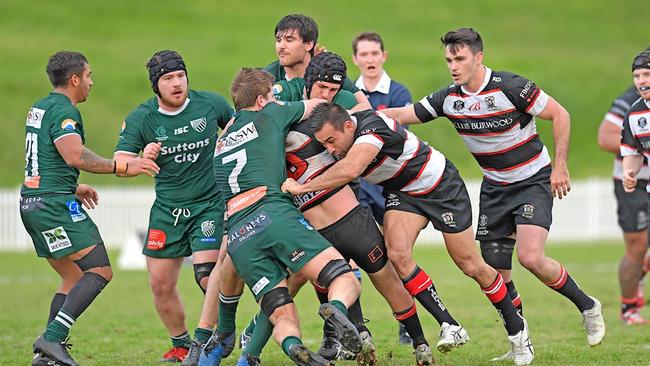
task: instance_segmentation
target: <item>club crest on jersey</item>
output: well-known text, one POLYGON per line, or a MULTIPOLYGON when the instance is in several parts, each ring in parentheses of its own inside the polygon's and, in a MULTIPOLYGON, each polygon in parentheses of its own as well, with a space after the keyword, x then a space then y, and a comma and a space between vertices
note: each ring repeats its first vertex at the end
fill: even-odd
POLYGON ((642 117, 638 119, 637 123, 639 127, 639 128, 644 129, 647 125, 647 121, 645 117, 642 117))
POLYGON ((42 120, 45 113, 45 110, 38 108, 32 107, 29 111, 26 120, 26 126, 35 128, 40 129, 42 120))
POLYGON ((73 246, 69 239, 68 235, 63 227, 60 226, 55 228, 41 232, 48 246, 50 253, 67 248, 73 246))
POLYGON ((156 137, 155 137, 157 141, 164 141, 168 139, 168 136, 166 130, 164 126, 158 126, 160 127, 156 128, 155 133, 156 137))
POLYGON ((522 213, 522 217, 529 219, 533 219, 534 217, 534 212, 535 206, 532 204, 524 204, 522 208, 523 212, 522 213))
POLYGON ((494 110, 496 109, 496 105, 494 96, 486 96, 485 99, 484 99, 487 106, 488 110, 494 110))
POLYGON ((455 221, 453 212, 446 212, 441 214, 441 217, 444 223, 448 226, 453 228, 456 227, 456 223, 455 221))
POLYGON ((190 122, 191 127, 196 131, 200 133, 204 131, 207 126, 207 119, 204 117, 198 119, 192 120, 190 122))
POLYGON ((283 90, 283 89, 282 85, 278 84, 274 84, 272 87, 273 94, 276 95, 280 94, 283 90))
POLYGON ((76 128, 77 123, 74 120, 70 119, 65 119, 61 124, 61 128, 64 130, 75 130, 76 128))
POLYGON ((463 109, 465 105, 463 100, 455 100, 453 106, 454 110, 459 111, 463 109))

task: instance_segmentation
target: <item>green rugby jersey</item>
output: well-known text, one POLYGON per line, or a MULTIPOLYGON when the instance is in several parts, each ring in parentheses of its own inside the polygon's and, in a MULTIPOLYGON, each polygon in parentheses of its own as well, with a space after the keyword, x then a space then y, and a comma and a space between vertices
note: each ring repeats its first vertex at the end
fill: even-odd
POLYGON ((160 166, 160 172, 155 178, 156 198, 172 206, 214 199, 219 193, 212 172, 212 156, 219 127, 225 126, 233 114, 233 110, 223 97, 213 92, 190 90, 185 106, 176 112, 172 113, 159 109, 156 97, 150 99, 139 106, 128 115, 123 125, 115 152, 124 152, 137 155, 150 142, 162 142, 162 148, 155 162, 160 166))
MULTIPOLYGON (((295 101, 300 101, 304 99, 304 94, 305 82, 303 78, 296 78, 289 80, 281 80, 275 83, 272 88, 276 100, 288 102, 295 101)), ((332 102, 341 106, 347 109, 353 108, 357 103, 355 96, 350 92, 346 90, 340 90, 334 98, 332 102)))
POLYGON ((259 112, 243 110, 236 113, 234 122, 218 140, 214 156, 214 169, 218 185, 228 206, 229 226, 231 227, 241 218, 245 216, 264 202, 273 201, 282 201, 293 206, 291 194, 281 192, 281 185, 287 177, 285 158, 285 139, 292 124, 300 121, 305 111, 304 102, 289 103, 279 102, 270 102, 259 112))
MULTIPOLYGON (((274 76, 276 82, 286 80, 286 72, 283 67, 279 63, 277 60, 263 68, 263 70, 268 72, 274 76)), ((354 82, 348 77, 346 77, 342 86, 342 90, 346 90, 354 94, 359 91, 354 82)))
POLYGON ((60 138, 70 134, 76 134, 80 136, 83 144, 85 140, 82 119, 78 109, 73 105, 68 97, 60 93, 52 92, 49 95, 39 100, 30 108, 26 120, 25 151, 25 178, 21 190, 21 195, 31 195, 60 192, 75 193, 79 174, 79 170, 67 164, 56 148, 55 143, 60 138))

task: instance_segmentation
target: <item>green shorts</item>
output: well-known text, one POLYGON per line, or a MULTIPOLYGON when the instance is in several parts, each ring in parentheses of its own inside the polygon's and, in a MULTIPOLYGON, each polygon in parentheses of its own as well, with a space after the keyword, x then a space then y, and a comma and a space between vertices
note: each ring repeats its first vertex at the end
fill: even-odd
POLYGON ((20 213, 23 224, 32 239, 37 255, 41 257, 58 259, 77 252, 93 245, 104 243, 96 226, 82 206, 80 202, 76 200, 75 195, 71 194, 51 194, 28 196, 20 196, 20 213))
POLYGON ((304 265, 321 252, 332 245, 316 231, 303 216, 298 209, 288 203, 266 202, 262 206, 238 221, 229 223, 228 240, 228 252, 239 274, 244 280, 255 296, 256 301, 260 300, 266 292, 272 289, 288 275, 287 269, 294 273, 300 270, 304 265))
POLYGON ((178 207, 171 206, 158 200, 155 201, 150 211, 149 227, 143 250, 143 255, 159 258, 176 258, 189 256, 194 252, 219 249, 224 231, 223 227, 224 211, 225 207, 222 198, 178 207))

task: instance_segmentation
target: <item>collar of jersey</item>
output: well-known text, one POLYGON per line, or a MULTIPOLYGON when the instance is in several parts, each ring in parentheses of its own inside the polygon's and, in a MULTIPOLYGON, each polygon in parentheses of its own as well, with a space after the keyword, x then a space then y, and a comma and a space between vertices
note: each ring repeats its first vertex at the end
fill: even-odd
POLYGON ((489 67, 485 66, 483 66, 485 69, 485 73, 484 80, 480 88, 475 92, 470 92, 465 89, 464 86, 461 86, 461 91, 465 94, 471 96, 477 95, 483 91, 489 82, 491 78, 492 71, 489 67))
POLYGON ((370 93, 373 92, 378 92, 382 94, 389 94, 390 86, 392 80, 385 70, 384 70, 374 90, 370 91, 371 90, 366 90, 363 77, 362 75, 357 79, 356 83, 356 87, 361 90, 364 90, 370 93))
POLYGON ((179 114, 185 110, 188 105, 190 101, 190 99, 191 98, 187 97, 183 105, 177 110, 172 112, 164 110, 159 105, 158 110, 158 112, 165 115, 174 116, 179 114))

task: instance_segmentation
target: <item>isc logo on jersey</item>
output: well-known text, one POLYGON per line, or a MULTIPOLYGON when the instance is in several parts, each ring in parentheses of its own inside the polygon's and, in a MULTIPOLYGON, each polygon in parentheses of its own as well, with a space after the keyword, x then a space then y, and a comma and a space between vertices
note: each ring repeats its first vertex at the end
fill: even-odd
POLYGON ((257 138, 258 138, 258 133, 255 126, 253 122, 250 122, 238 130, 221 137, 217 142, 215 152, 215 156, 225 153, 233 149, 257 138))

